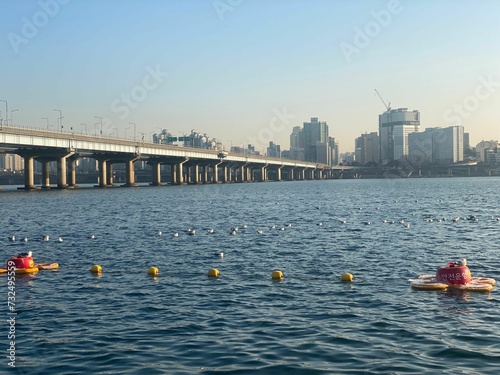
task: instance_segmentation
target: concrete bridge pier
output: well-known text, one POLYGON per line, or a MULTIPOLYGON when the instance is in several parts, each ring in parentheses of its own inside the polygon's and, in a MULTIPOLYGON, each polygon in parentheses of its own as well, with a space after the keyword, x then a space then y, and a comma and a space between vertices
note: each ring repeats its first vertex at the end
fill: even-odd
POLYGON ((230 170, 227 164, 224 164, 222 168, 222 181, 223 183, 227 183, 230 182, 230 170))
POLYGON ((26 155, 24 157, 24 170, 25 184, 24 189, 28 190, 32 190, 36 188, 34 184, 34 156, 30 156, 26 155))
POLYGON ((237 182, 237 173, 235 169, 237 167, 234 165, 230 165, 228 168, 229 174, 228 178, 229 182, 233 182, 231 183, 237 182))
POLYGON ((256 180, 255 174, 256 168, 253 166, 249 166, 247 169, 247 176, 248 174, 247 180, 250 182, 255 182, 256 180))
POLYGON ((182 185, 184 182, 183 169, 183 165, 187 160, 188 159, 179 160, 179 162, 177 163, 172 163, 170 164, 171 172, 171 184, 174 185, 182 185))
POLYGON ((276 170, 276 176, 275 181, 282 181, 282 167, 278 167, 276 170))
POLYGON ((253 174, 253 170, 249 165, 246 169, 246 181, 249 182, 253 182, 254 180, 253 174))
POLYGON ((195 184, 199 184, 200 180, 199 164, 194 164, 192 167, 192 183, 195 184))
POLYGON ((267 180, 267 165, 260 168, 261 175, 260 182, 266 182, 267 180))
POLYGON ((103 159, 99 159, 98 161, 99 179, 99 183, 95 186, 102 188, 109 187, 108 182, 108 175, 107 170, 108 164, 108 160, 103 159))
POLYGON ((76 173, 77 161, 79 157, 75 155, 72 156, 67 159, 68 165, 68 175, 69 179, 68 188, 75 188, 77 187, 76 182, 76 173))
POLYGON ((306 168, 305 170, 304 168, 304 177, 301 179, 305 180, 309 180, 311 179, 310 176, 309 172, 312 170, 306 168))
POLYGON ((239 177, 239 182, 248 182, 248 177, 247 168, 248 170, 247 164, 244 164, 239 167, 240 176, 239 177))
POLYGON ((307 179, 310 180, 314 180, 314 173, 315 169, 307 169, 307 179))
POLYGON ((41 160, 42 166, 42 179, 41 184, 42 189, 50 189, 50 161, 48 160, 43 160, 42 162, 41 160))
POLYGON ((239 165, 241 166, 236 167, 235 179, 240 183, 245 182, 245 166, 243 165, 239 165))
POLYGON ((74 153, 75 152, 71 152, 67 154, 67 155, 59 157, 57 160, 57 169, 58 175, 57 184, 57 188, 62 189, 68 188, 67 187, 67 158, 73 155, 74 153))
POLYGON ((135 162, 140 158, 137 156, 133 157, 135 158, 130 159, 125 162, 126 166, 126 183, 122 186, 129 187, 136 187, 139 185, 135 183, 135 173, 134 166, 135 162))
POLYGON ((298 175, 297 179, 303 181, 301 180, 305 180, 305 168, 298 168, 297 172, 298 174, 298 175))
POLYGON ((148 164, 151 165, 152 169, 152 181, 150 185, 153 186, 162 186, 161 181, 161 163, 158 161, 149 161, 148 164))
POLYGON ((212 182, 214 183, 218 183, 219 181, 219 177, 218 172, 219 174, 218 167, 221 163, 220 162, 212 165, 213 174, 212 178, 212 182))
POLYGON ((113 171, 113 163, 110 161, 108 161, 106 171, 106 176, 107 186, 112 187, 114 186, 113 171))
POLYGON ((182 162, 176 164, 175 166, 176 174, 175 172, 176 179, 175 184, 180 185, 184 184, 183 166, 185 162, 186 161, 182 161, 182 162))
POLYGON ((202 166, 201 181, 203 184, 207 184, 209 181, 208 175, 209 169, 209 165, 206 164, 202 166))
POLYGON ((192 180, 191 177, 191 169, 190 165, 186 165, 184 169, 183 168, 184 177, 184 181, 186 184, 190 184, 192 180))
POLYGON ((171 174, 171 184, 174 185, 177 183, 177 177, 176 164, 170 164, 171 174))

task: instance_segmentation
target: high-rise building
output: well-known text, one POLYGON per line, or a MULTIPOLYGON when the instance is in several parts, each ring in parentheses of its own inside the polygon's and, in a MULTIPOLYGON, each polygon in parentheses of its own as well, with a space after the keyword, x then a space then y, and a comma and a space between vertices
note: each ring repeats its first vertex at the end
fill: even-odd
POLYGON ((363 134, 355 140, 355 147, 356 161, 361 165, 365 165, 368 163, 378 163, 380 154, 379 151, 379 138, 377 132, 373 132, 368 134, 363 134))
POLYGON ((315 149, 316 149, 316 155, 315 160, 318 164, 319 163, 330 165, 331 163, 331 149, 329 143, 325 142, 317 142, 315 149))
POLYGON ((302 148, 304 147, 303 143, 302 130, 300 126, 297 126, 293 127, 292 132, 290 136, 290 149, 297 149, 302 148))
POLYGON ((445 128, 428 128, 423 132, 412 133, 408 135, 409 151, 409 158, 414 162, 421 164, 429 163, 442 164, 450 164, 459 162, 464 160, 464 155, 463 126, 452 126, 445 128))
POLYGON ((469 150, 470 148, 470 136, 468 132, 464 132, 463 138, 464 140, 464 151, 469 150))
POLYGON ((302 131, 304 146, 304 157, 305 161, 318 162, 317 157, 318 153, 317 149, 319 144, 327 144, 329 136, 328 135, 328 126, 326 122, 322 122, 318 121, 318 118, 311 118, 311 122, 304 122, 302 131))
POLYGON ((420 123, 420 114, 418 110, 410 111, 406 108, 399 108, 397 109, 390 109, 379 116, 379 145, 380 157, 379 159, 380 165, 387 164, 388 162, 397 160, 403 157, 407 157, 409 152, 408 147, 408 134, 419 131, 420 123))
POLYGON ((281 156, 281 154, 280 145, 274 144, 271 140, 269 143, 269 148, 268 146, 266 155, 269 157, 276 158, 280 158, 281 156))
POLYGON ((339 147, 337 142, 336 142, 334 137, 329 137, 329 145, 331 152, 331 158, 329 163, 327 164, 332 165, 338 165, 339 163, 339 147))
POLYGON ((333 137, 329 137, 328 123, 318 121, 318 118, 311 118, 311 122, 303 122, 303 128, 298 126, 294 127, 290 137, 290 151, 285 154, 287 158, 295 160, 301 160, 332 165, 338 164, 338 145, 333 137))
POLYGON ((290 138, 290 147, 289 158, 295 160, 304 160, 304 145, 303 132, 300 126, 294 126, 290 138))

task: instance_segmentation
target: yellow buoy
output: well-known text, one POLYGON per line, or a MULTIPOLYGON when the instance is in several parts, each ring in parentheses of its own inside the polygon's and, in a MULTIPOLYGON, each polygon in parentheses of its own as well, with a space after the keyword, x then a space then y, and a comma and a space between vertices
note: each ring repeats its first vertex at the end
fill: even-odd
POLYGON ((208 276, 211 277, 218 277, 220 273, 218 269, 213 268, 208 271, 208 276))
POLYGON ((95 265, 91 267, 90 271, 93 273, 101 273, 102 271, 102 267, 99 265, 95 265))
POLYGON ((352 274, 348 273, 344 273, 343 275, 342 273, 341 280, 343 282, 352 282, 354 280, 354 276, 352 274))
POLYGON ((275 270, 274 272, 273 270, 271 277, 272 275, 272 279, 282 279, 284 276, 283 272, 279 270, 275 270))
POLYGON ((159 273, 159 271, 157 267, 150 267, 148 270, 148 275, 155 276, 157 276, 159 273))

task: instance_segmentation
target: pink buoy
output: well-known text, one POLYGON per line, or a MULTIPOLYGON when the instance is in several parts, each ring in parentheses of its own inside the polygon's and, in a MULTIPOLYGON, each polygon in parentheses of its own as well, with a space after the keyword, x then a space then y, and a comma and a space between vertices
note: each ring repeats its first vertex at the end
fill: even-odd
POLYGON ((34 266, 34 262, 32 257, 28 256, 18 255, 19 256, 11 257, 7 262, 7 268, 9 268, 9 261, 12 261, 17 269, 24 269, 33 268, 34 266))
POLYGON ((470 283, 472 279, 470 271, 467 266, 456 266, 451 263, 447 266, 442 266, 437 270, 436 277, 437 281, 453 285, 462 285, 470 283))

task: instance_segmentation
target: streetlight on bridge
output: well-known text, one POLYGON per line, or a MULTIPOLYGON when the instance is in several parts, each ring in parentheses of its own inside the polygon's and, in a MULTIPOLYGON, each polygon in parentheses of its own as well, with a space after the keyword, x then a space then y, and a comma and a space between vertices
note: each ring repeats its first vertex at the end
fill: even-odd
POLYGON ((124 130, 124 138, 127 139, 127 130, 131 128, 130 127, 126 127, 124 130))
POLYGON ((16 110, 11 110, 11 116, 10 121, 11 119, 11 124, 13 127, 13 114, 12 116, 13 112, 19 111, 19 109, 14 109, 16 110))
POLYGON ((58 109, 55 109, 53 110, 59 112, 59 122, 60 130, 62 133, 63 125, 63 121, 62 110, 58 109))
POLYGON ((136 123, 132 122, 130 122, 128 123, 134 126, 134 142, 136 139, 136 123))
POLYGON ((50 126, 49 123, 49 118, 46 118, 44 117, 40 119, 45 120, 46 120, 47 124, 47 130, 48 130, 50 126))
POLYGON ((8 126, 8 104, 7 100, 0 100, 0 101, 5 102, 6 110, 6 118, 5 123, 6 121, 5 125, 8 126))
POLYGON ((100 119, 100 134, 102 137, 103 132, 102 125, 102 117, 95 116, 96 119, 100 119))

